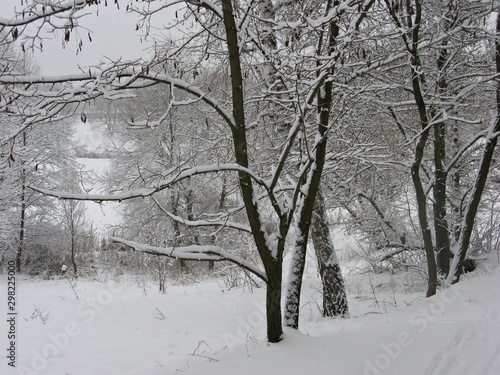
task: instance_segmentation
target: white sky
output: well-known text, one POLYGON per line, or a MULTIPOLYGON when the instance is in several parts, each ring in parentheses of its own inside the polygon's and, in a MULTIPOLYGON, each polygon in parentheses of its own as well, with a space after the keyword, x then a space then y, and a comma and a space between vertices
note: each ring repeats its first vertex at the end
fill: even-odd
MULTIPOLYGON (((49 75, 72 73, 78 71, 78 66, 85 67, 97 64, 101 61, 115 60, 121 58, 125 60, 132 60, 142 57, 146 58, 149 54, 147 50, 149 42, 141 42, 142 30, 136 31, 137 15, 130 13, 126 13, 126 1, 121 1, 119 10, 112 0, 108 0, 108 6, 104 6, 104 2, 98 6, 86 8, 86 12, 93 11, 78 22, 84 27, 79 31, 83 44, 83 50, 77 54, 78 46, 75 34, 71 34, 69 43, 63 48, 64 33, 60 31, 54 35, 46 34, 49 39, 44 40, 43 52, 35 51, 35 56, 42 74, 49 75), (92 42, 89 41, 88 32, 85 28, 91 30, 92 42)), ((12 14, 10 10, 17 6, 18 11, 21 7, 20 0, 2 0, 2 10, 0 10, 0 17, 11 18, 12 14)), ((168 23, 168 18, 175 10, 160 13, 161 19, 160 23, 168 23)))
POLYGON ((134 18, 111 6, 106 7, 99 7, 99 15, 94 14, 86 17, 81 23, 93 31, 91 43, 85 30, 80 31, 83 42, 83 50, 77 54, 78 48, 75 35, 70 35, 70 42, 63 48, 62 41, 64 37, 62 32, 57 33, 52 41, 44 41, 44 51, 35 54, 43 74, 56 74, 76 72, 78 64, 82 67, 93 65, 105 60, 105 56, 114 59, 121 57, 131 59, 147 55, 139 42, 139 38, 134 30, 134 18))
POLYGON ((118 10, 111 0, 107 7, 101 5, 93 14, 85 17, 80 23, 91 30, 92 42, 90 42, 86 30, 81 30, 81 36, 83 43, 83 50, 77 54, 78 46, 74 35, 70 35, 70 42, 63 48, 63 33, 59 32, 52 41, 45 41, 43 51, 35 54, 41 69, 41 73, 50 75, 77 72, 78 66, 83 67, 97 64, 101 61, 105 61, 109 58, 114 60, 120 58, 128 60, 149 56, 146 50, 147 44, 140 42, 140 31, 135 31, 137 16, 125 13, 124 9, 118 10))

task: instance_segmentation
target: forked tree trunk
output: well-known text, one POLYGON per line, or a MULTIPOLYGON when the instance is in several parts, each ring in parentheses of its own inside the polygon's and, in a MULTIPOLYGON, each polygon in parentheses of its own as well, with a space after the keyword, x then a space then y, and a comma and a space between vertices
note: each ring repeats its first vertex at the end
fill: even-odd
MULTIPOLYGON (((333 100, 333 84, 331 80, 327 80, 323 84, 317 95, 318 105, 318 113, 319 121, 317 133, 321 139, 316 146, 314 156, 314 165, 308 175, 308 179, 306 182, 308 194, 303 198, 303 202, 298 205, 298 218, 296 224, 296 234, 292 257, 291 267, 286 294, 285 317, 285 322, 286 326, 297 329, 299 325, 300 300, 303 272, 304 271, 308 239, 317 193, 320 187, 321 177, 324 168, 327 142, 327 133, 330 123, 330 112, 333 100)), ((317 49, 317 54, 320 55, 326 46, 328 55, 332 55, 337 44, 337 38, 340 31, 336 21, 332 20, 329 25, 328 39, 323 45, 323 37, 321 37, 317 49)), ((329 1, 326 6, 325 14, 329 12, 335 2, 329 1)), ((331 67, 329 72, 332 77, 334 73, 334 67, 331 67)))
MULTIPOLYGON (((247 173, 239 170, 238 175, 242 197, 254 240, 259 254, 266 272, 267 286, 266 299, 267 329, 268 341, 274 343, 282 340, 281 290, 282 280, 282 262, 286 229, 281 227, 285 223, 280 223, 280 231, 285 235, 278 239, 276 244, 270 244, 267 236, 264 232, 260 214, 255 197, 252 179, 247 173)), ((232 109, 233 123, 231 127, 235 159, 237 164, 245 168, 249 168, 248 146, 246 136, 245 111, 242 73, 240 59, 240 42, 238 38, 238 29, 234 17, 232 0, 222 0, 223 21, 226 34, 226 42, 228 49, 231 83, 232 109)))
POLYGON ((317 194, 311 228, 311 236, 318 262, 319 272, 322 280, 323 288, 323 314, 325 317, 348 316, 348 303, 346 294, 344 281, 330 234, 323 195, 320 188, 317 194))
POLYGON ((329 112, 331 101, 332 86, 331 82, 326 82, 323 87, 325 90, 325 97, 320 98, 320 108, 322 108, 318 130, 321 140, 317 145, 315 155, 315 165, 308 174, 308 179, 306 183, 308 192, 303 201, 296 210, 298 210, 294 248, 293 249, 291 267, 286 294, 285 317, 285 325, 292 328, 298 329, 300 308, 300 297, 302 285, 302 280, 305 264, 308 240, 316 197, 319 188, 325 160, 327 141, 326 131, 327 129, 329 112))

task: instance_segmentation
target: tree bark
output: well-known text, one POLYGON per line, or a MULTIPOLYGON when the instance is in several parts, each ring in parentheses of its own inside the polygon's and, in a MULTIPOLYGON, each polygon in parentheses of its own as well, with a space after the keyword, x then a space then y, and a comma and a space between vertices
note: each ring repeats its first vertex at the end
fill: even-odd
POLYGON ((319 188, 316 199, 311 227, 311 235, 318 263, 319 271, 323 286, 323 316, 327 317, 344 316, 348 316, 348 303, 346 294, 344 281, 331 237, 326 212, 324 198, 319 188))
POLYGON ((285 325, 291 328, 298 329, 299 324, 300 302, 300 296, 307 249, 307 236, 302 233, 296 233, 300 230, 297 227, 294 242, 294 246, 292 250, 292 255, 291 264, 286 293, 285 312, 285 325))
POLYGON ((25 220, 26 204, 25 197, 26 193, 25 192, 26 188, 25 181, 25 171, 23 167, 22 174, 22 180, 23 180, 21 188, 21 212, 20 221, 19 238, 19 242, 18 247, 16 253, 16 271, 21 273, 21 268, 22 252, 24 247, 25 227, 25 220))
POLYGON ((434 125, 434 148, 435 178, 433 190, 434 203, 433 201, 434 221, 435 240, 437 263, 437 271, 444 276, 448 275, 450 262, 450 244, 447 218, 446 199, 447 194, 446 187, 447 173, 443 164, 445 155, 445 126, 442 122, 434 125))
POLYGON ((267 331, 268 342, 278 342, 282 340, 283 331, 282 324, 281 299, 282 293, 282 262, 276 262, 275 269, 271 272, 267 271, 268 275, 268 279, 266 293, 266 309, 267 331))
MULTIPOLYGON (((78 277, 77 270, 77 266, 75 258, 76 248, 76 228, 75 228, 73 220, 70 222, 71 239, 71 260, 73 268, 73 272, 75 277, 78 277)), ((73 201, 71 204, 70 209, 74 210, 73 201)), ((73 217, 74 211, 72 211, 71 214, 72 219, 74 218, 73 217)))
MULTIPOLYGON (((447 218, 447 173, 445 165, 446 155, 446 128, 444 122, 438 122, 434 127, 434 161, 435 169, 434 173, 435 179, 433 189, 433 194, 434 200, 433 204, 435 241, 436 251, 437 272, 445 276, 449 273, 451 249, 450 248, 450 236, 447 218)), ((437 64, 439 76, 437 84, 437 90, 439 95, 445 94, 447 89, 446 72, 446 66, 448 54, 446 46, 447 42, 444 40, 437 60, 437 64)), ((446 21, 448 17, 444 17, 445 29, 449 29, 446 21)))
MULTIPOLYGON (((310 175, 307 182, 308 186, 308 192, 299 208, 298 222, 296 224, 296 231, 292 256, 291 267, 286 294, 285 319, 285 325, 292 328, 298 329, 299 321, 301 288, 307 250, 307 245, 315 201, 322 175, 326 152, 326 147, 327 143, 326 132, 327 127, 321 123, 318 125, 318 132, 322 138, 321 142, 316 146, 315 161, 316 166, 310 171, 310 175)), ((328 116, 330 108, 326 106, 327 110, 323 111, 328 116)), ((331 83, 326 83, 330 90, 332 86, 331 83)), ((329 99, 331 103, 331 93, 329 99)), ((328 124, 328 119, 324 120, 328 124)))
MULTIPOLYGON (((25 161, 21 161, 21 192, 20 199, 21 207, 20 218, 19 241, 18 247, 16 253, 16 271, 21 273, 21 266, 22 254, 24 247, 25 228, 26 210, 26 172, 25 161)), ((23 146, 26 147, 27 141, 26 132, 23 132, 22 135, 23 142, 23 146)))
MULTIPOLYGON (((194 221, 195 219, 193 208, 194 206, 194 194, 192 189, 190 185, 189 185, 185 194, 186 206, 186 211, 187 219, 190 221, 194 221)), ((195 231, 197 230, 193 228, 191 229, 192 233, 192 242, 197 245, 200 245, 201 243, 200 239, 197 232, 195 231)), ((190 184, 190 182, 188 179, 188 183, 190 184)))
MULTIPOLYGON (((179 246, 181 242, 180 240, 181 234, 179 221, 173 220, 174 238, 174 246, 179 246)), ((179 206, 179 192, 172 192, 172 213, 177 216, 179 210, 178 206, 179 206)), ((183 259, 180 259, 179 262, 181 273, 188 273, 189 270, 187 265, 187 261, 183 259)))
MULTIPOLYGON (((221 192, 219 199, 219 203, 218 212, 221 213, 224 209, 225 205, 225 201, 227 192, 226 193, 227 185, 227 180, 226 176, 224 176, 222 181, 222 185, 221 192)), ((215 262, 213 261, 209 261, 208 264, 208 269, 209 271, 213 271, 215 267, 215 262)), ((216 236, 212 234, 211 239, 212 245, 215 245, 216 241, 216 236)))
MULTIPOLYGON (((452 238, 455 245, 458 241, 460 236, 460 226, 462 214, 461 209, 462 192, 461 183, 461 173, 458 167, 454 166, 451 172, 451 178, 450 203, 452 214, 452 224, 453 236, 452 238)), ((459 143, 459 128, 456 120, 452 122, 451 131, 451 160, 458 154, 460 146, 459 143)))

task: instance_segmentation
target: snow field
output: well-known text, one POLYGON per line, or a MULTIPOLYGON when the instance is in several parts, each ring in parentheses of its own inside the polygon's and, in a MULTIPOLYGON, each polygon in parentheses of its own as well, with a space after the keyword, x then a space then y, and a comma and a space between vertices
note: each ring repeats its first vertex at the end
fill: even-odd
MULTIPOLYGON (((80 280, 76 284, 77 299, 66 279, 43 280, 18 276, 17 369, 8 368, 6 354, 1 357, 0 366, 2 374, 41 374, 60 375, 115 374, 154 375, 179 373, 212 375, 231 374, 308 374, 325 373, 363 375, 393 374, 424 375, 492 375, 500 373, 500 302, 498 296, 500 270, 496 269, 485 275, 468 276, 460 283, 427 300, 419 293, 409 293, 401 289, 401 280, 410 274, 357 274, 357 294, 349 293, 351 319, 323 319, 320 313, 319 281, 312 273, 306 278, 302 297, 301 332, 286 329, 283 343, 268 345, 265 339, 264 288, 255 289, 253 293, 240 289, 227 290, 222 283, 210 280, 187 286, 168 286, 166 294, 157 294, 157 285, 150 283, 145 289, 125 277, 112 282, 80 280), (34 311, 47 315, 45 324, 34 311)), ((0 289, 5 301, 7 287, 5 275, 0 276, 0 289)), ((6 318, 1 320, 0 331, 4 337, 7 332, 6 318)), ((6 303, 1 303, 0 315, 6 316, 6 303)), ((353 277, 347 276, 348 288, 353 277)))
MULTIPOLYGON (((123 373, 132 374, 150 371, 156 367, 162 368, 166 361, 173 371, 182 370, 191 363, 204 359, 200 355, 205 352, 241 344, 248 334, 246 320, 250 321, 259 336, 265 336, 265 325, 260 311, 262 293, 249 294, 238 291, 227 291, 223 294, 217 283, 208 282, 199 286, 170 286, 167 295, 156 294, 156 285, 149 286, 146 297, 138 286, 124 283, 106 283, 78 281, 76 291, 80 299, 78 301, 66 279, 45 281, 36 279, 20 279, 18 283, 18 367, 15 373, 36 374, 104 374, 123 373), (37 316, 33 316, 36 307, 49 315, 45 325, 37 316)), ((2 285, 6 291, 6 280, 2 277, 2 285)))

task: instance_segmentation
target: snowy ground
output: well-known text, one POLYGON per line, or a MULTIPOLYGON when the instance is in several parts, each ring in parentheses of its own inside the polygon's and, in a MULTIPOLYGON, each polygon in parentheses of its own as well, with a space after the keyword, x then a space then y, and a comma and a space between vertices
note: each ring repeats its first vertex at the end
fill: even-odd
POLYGON ((0 363, 1 374, 99 375, 112 374, 161 375, 178 373, 211 375, 234 374, 301 374, 376 375, 380 374, 409 375, 500 375, 500 272, 495 255, 460 283, 429 299, 422 298, 422 292, 413 290, 409 274, 404 272, 375 274, 350 271, 347 277, 351 319, 323 319, 317 309, 319 281, 313 271, 306 276, 301 319, 301 332, 286 329, 283 343, 268 345, 265 340, 264 307, 264 290, 227 289, 222 282, 211 280, 188 286, 169 286, 166 294, 158 294, 155 284, 149 284, 146 291, 128 276, 111 281, 102 276, 100 281, 79 280, 76 287, 77 299, 66 278, 44 281, 19 275, 17 279, 17 369, 7 366, 7 282, 5 274, 0 275, 2 353, 0 363), (45 324, 35 310, 47 317, 45 324))

